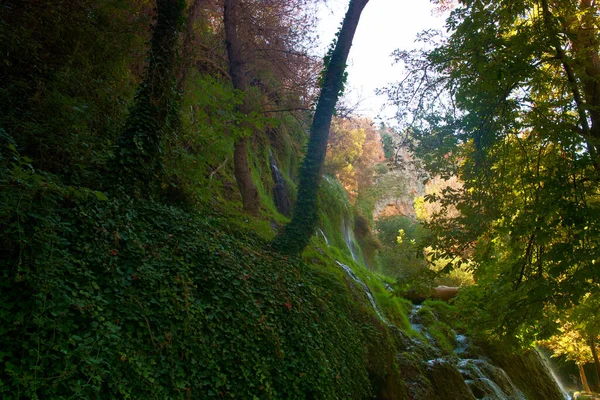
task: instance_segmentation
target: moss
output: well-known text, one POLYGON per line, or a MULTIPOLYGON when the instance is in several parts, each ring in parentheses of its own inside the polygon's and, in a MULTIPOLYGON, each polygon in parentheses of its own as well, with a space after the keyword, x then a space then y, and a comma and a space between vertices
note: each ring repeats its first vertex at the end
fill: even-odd
POLYGON ((427 363, 427 376, 436 390, 437 399, 470 400, 475 400, 475 398, 469 389, 456 366, 445 360, 441 359, 435 359, 437 360, 432 360, 427 363))
POLYGON ((419 316, 427 329, 428 334, 432 337, 437 347, 446 354, 452 354, 456 346, 456 339, 453 321, 450 318, 452 307, 446 303, 438 301, 433 301, 427 300, 423 305, 419 311, 419 316))

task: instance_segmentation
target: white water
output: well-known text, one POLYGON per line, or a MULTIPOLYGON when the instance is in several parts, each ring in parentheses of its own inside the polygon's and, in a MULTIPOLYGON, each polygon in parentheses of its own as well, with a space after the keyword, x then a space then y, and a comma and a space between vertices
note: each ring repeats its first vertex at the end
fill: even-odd
POLYGON ((361 259, 359 260, 356 249, 354 238, 353 230, 352 230, 350 218, 344 217, 342 224, 341 231, 345 242, 347 246, 354 261, 362 265, 361 259))
POLYGON ((324 240, 326 245, 329 246, 329 241, 322 229, 318 228, 316 232, 317 237, 318 236, 321 235, 324 240))
POLYGON ((536 351, 543 363, 550 373, 552 377, 561 391, 565 400, 571 400, 572 398, 567 391, 564 386, 562 382, 555 372, 551 366, 549 361, 547 357, 538 349, 536 347, 536 351))
POLYGON ((338 261, 335 262, 345 271, 348 276, 358 284, 362 288, 370 302, 375 312, 381 321, 389 325, 388 321, 383 315, 379 309, 376 303, 375 299, 367 285, 358 278, 354 273, 350 267, 338 261))
POLYGON ((485 399, 504 400, 526 400, 525 396, 519 390, 508 376, 505 371, 492 365, 487 361, 483 359, 460 359, 457 365, 459 371, 472 391, 485 393, 485 399), (511 390, 502 389, 499 384, 501 382, 511 390))
MULTIPOLYGON (((488 400, 524 400, 526 399, 522 392, 516 387, 505 371, 500 368, 494 366, 484 359, 479 359, 463 358, 467 353, 469 346, 469 339, 464 335, 459 334, 455 336, 456 340, 456 346, 454 353, 458 358, 456 366, 470 390, 476 398, 488 400)), ((434 341, 427 331, 427 327, 422 324, 419 312, 423 306, 420 305, 414 305, 409 317, 412 328, 426 338, 433 344, 434 341)), ((428 364, 433 364, 440 361, 451 362, 452 358, 446 360, 445 357, 441 359, 437 358, 428 361, 428 364)))

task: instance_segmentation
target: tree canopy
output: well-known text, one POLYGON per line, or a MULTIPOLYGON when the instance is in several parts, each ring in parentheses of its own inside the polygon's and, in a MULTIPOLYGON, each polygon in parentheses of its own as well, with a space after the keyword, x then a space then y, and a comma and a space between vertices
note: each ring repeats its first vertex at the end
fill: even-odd
POLYGON ((408 73, 404 80, 386 89, 391 100, 397 105, 405 130, 414 141, 414 150, 426 163, 430 174, 447 178, 456 174, 463 186, 425 197, 443 207, 454 205, 460 214, 452 218, 439 213, 430 225, 436 234, 440 257, 461 261, 473 260, 477 288, 463 296, 475 311, 474 315, 492 333, 530 339, 553 331, 555 316, 581 302, 588 296, 598 296, 600 244, 600 203, 598 159, 600 98, 598 65, 600 16, 595 1, 544 1, 463 1, 451 12, 446 24, 449 34, 446 39, 432 31, 421 34, 424 50, 395 52, 397 61, 403 63, 408 73))

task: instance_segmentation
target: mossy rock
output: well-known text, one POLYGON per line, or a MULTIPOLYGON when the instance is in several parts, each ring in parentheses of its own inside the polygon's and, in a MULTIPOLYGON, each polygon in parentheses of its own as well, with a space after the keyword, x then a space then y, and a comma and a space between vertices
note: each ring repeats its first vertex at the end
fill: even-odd
POLYGON ((492 364, 503 369, 514 383, 525 395, 529 400, 564 400, 563 394, 538 354, 534 351, 530 350, 524 352, 520 354, 516 353, 510 349, 503 348, 498 344, 492 344, 478 343, 489 357, 492 364))
POLYGON ((426 370, 428 379, 431 381, 438 399, 469 400, 475 400, 475 399, 457 367, 448 360, 441 358, 428 361, 426 370))

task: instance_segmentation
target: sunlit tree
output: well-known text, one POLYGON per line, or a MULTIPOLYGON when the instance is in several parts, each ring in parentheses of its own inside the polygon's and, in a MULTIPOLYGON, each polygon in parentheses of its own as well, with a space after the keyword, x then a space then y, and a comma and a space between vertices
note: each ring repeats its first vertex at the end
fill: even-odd
POLYGON ((398 107, 404 131, 410 134, 416 146, 415 151, 425 162, 431 174, 447 178, 456 175, 463 183, 463 187, 430 198, 443 207, 454 206, 461 214, 454 219, 433 219, 439 258, 472 258, 478 287, 460 297, 472 304, 473 315, 490 334, 515 335, 524 340, 552 333, 554 309, 560 314, 588 296, 599 296, 597 285, 600 277, 596 263, 600 256, 600 204, 598 151, 600 143, 600 89, 598 7, 595 1, 486 1, 461 1, 447 19, 448 38, 427 31, 420 36, 424 50, 396 52, 397 60, 403 63, 408 74, 402 81, 389 87, 387 92, 398 107))

